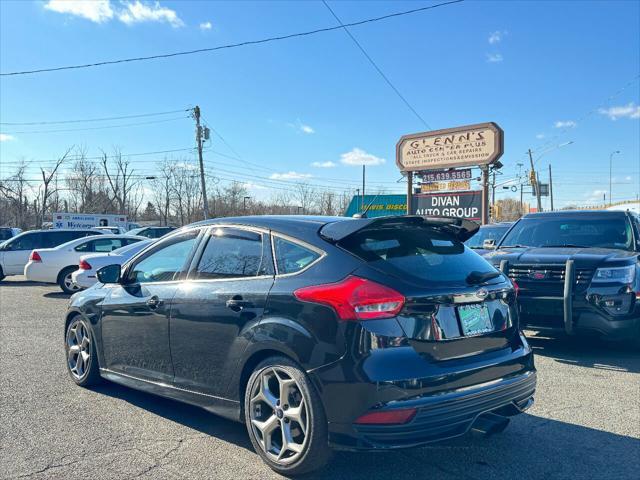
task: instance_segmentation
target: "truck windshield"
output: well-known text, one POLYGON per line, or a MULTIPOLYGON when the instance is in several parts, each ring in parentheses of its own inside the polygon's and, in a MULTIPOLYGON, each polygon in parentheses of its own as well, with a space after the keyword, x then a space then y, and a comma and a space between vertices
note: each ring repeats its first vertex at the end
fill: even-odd
POLYGON ((502 240, 500 247, 518 246, 535 247, 594 247, 630 250, 632 246, 632 234, 631 225, 624 216, 590 216, 582 216, 557 218, 549 217, 535 217, 521 219, 502 240))
POLYGON ((489 239, 493 239, 497 244, 510 227, 509 225, 494 225, 490 226, 485 226, 481 227, 475 235, 465 242, 466 245, 471 248, 482 248, 485 240, 489 239))
MULTIPOLYGON (((402 227, 373 229, 360 231, 346 238, 339 243, 341 247, 362 259, 374 268, 422 286, 463 285, 476 282, 468 281, 471 272, 477 277, 496 272, 495 268, 480 256, 452 237, 429 227, 408 226, 402 227)), ((496 281, 494 276, 488 275, 486 279, 496 281)))

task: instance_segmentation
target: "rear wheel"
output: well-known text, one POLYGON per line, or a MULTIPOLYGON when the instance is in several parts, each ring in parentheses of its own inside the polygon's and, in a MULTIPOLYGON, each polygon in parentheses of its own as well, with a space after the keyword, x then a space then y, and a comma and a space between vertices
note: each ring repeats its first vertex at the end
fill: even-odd
POLYGON ((91 334, 91 330, 83 318, 78 315, 69 321, 65 334, 65 349, 68 372, 75 383, 84 387, 96 384, 101 381, 94 340, 91 334))
POLYGON ((3 279, 4 281, 5 276, 1 267, 0 268, 0 283, 3 279))
POLYGON ((318 394, 306 375, 293 361, 284 357, 270 357, 258 365, 248 381, 244 400, 245 421, 253 447, 267 465, 277 472, 286 475, 297 475, 307 473, 322 467, 327 463, 331 453, 328 443, 326 417, 318 394))
POLYGON ((71 267, 67 267, 60 272, 58 276, 57 282, 60 287, 62 291, 68 294, 72 294, 80 290, 78 286, 73 283, 72 278, 72 274, 79 268, 69 266, 71 267))

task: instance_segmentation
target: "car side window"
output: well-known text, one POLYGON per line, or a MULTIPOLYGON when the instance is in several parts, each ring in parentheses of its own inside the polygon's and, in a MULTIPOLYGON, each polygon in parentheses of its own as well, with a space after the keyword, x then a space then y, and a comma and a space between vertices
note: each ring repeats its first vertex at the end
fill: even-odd
POLYGON ((121 239, 97 239, 81 243, 80 245, 76 246, 74 250, 80 252, 88 252, 107 253, 112 251, 124 245, 121 239))
POLYGON ((264 244, 264 237, 261 233, 232 228, 216 228, 212 232, 194 273, 194 278, 203 279, 223 279, 252 277, 272 274, 270 264, 264 244))
POLYGON ((8 244, 6 249, 10 251, 32 250, 36 248, 41 248, 40 242, 41 238, 41 233, 29 233, 22 236, 18 237, 13 240, 8 244))
POLYGON ((195 246, 199 230, 192 230, 167 240, 159 244, 131 267, 127 276, 129 283, 147 283, 154 282, 169 281, 177 279, 184 270, 185 264, 190 257, 195 246))
POLYGON ((274 243, 275 257, 278 274, 289 274, 299 272, 318 259, 321 255, 317 252, 294 242, 278 237, 274 237, 274 243))

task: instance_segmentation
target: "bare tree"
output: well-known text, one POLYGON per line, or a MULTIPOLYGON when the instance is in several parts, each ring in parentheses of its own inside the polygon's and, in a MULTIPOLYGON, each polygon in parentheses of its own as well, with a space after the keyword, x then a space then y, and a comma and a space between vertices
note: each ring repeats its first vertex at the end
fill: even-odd
MULTIPOLYGON (((110 188, 110 196, 117 208, 119 214, 124 214, 135 213, 135 211, 132 207, 131 200, 132 195, 135 195, 140 182, 135 178, 133 169, 131 168, 129 160, 124 157, 119 149, 115 148, 110 162, 106 153, 102 152, 102 164, 103 170, 110 188), (129 213, 129 209, 134 210, 129 213)), ((138 202, 138 209, 140 199, 138 202)))
POLYGON ((56 196, 59 189, 57 179, 57 173, 59 168, 66 160, 73 147, 71 147, 65 152, 63 156, 57 159, 55 165, 51 170, 47 171, 42 167, 40 167, 42 178, 42 183, 38 190, 37 198, 39 207, 38 218, 38 226, 42 226, 45 220, 45 216, 52 196, 56 196))
POLYGON ((314 189, 309 184, 305 183, 297 183, 293 193, 294 198, 298 204, 296 207, 299 207, 301 211, 300 213, 305 214, 311 213, 314 201, 316 197, 316 193, 314 189))
POLYGON ((161 164, 159 173, 153 181, 152 184, 154 201, 158 211, 161 225, 168 225, 171 211, 171 206, 173 198, 173 192, 172 181, 174 169, 172 164, 166 157, 161 164))
POLYGON ((26 192, 29 185, 25 177, 27 163, 22 159, 15 172, 5 180, 0 180, 0 199, 3 201, 0 210, 0 224, 11 222, 12 224, 21 228, 27 228, 26 220, 28 209, 28 204, 26 192))

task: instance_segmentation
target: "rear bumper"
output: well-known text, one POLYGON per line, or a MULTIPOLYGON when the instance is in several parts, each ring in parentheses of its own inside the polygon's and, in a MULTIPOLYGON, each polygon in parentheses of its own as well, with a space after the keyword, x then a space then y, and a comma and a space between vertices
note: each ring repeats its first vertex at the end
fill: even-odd
MULTIPOLYGON (((536 372, 528 372, 522 374, 466 389, 399 402, 388 405, 384 409, 401 408, 417 408, 417 413, 410 422, 400 425, 354 425, 349 429, 342 425, 341 440, 350 436, 357 441, 346 448, 365 449, 390 449, 416 446, 463 435, 469 431, 483 415, 490 413, 506 416, 511 416, 521 413, 532 405, 536 386, 536 372)), ((331 433, 338 433, 334 427, 331 433)))
POLYGON ((320 393, 328 420, 330 445, 335 449, 358 450, 372 450, 410 447, 463 435, 486 413, 508 416, 520 413, 532 404, 536 383, 536 377, 532 351, 522 336, 519 344, 503 349, 463 358, 441 361, 429 361, 409 347, 390 347, 369 352, 368 356, 357 358, 346 356, 339 361, 309 373, 320 393), (371 425, 357 424, 356 420, 366 413, 416 408, 416 414, 409 422, 399 425, 371 425))
POLYGON ((47 283, 56 283, 57 279, 56 276, 57 272, 50 269, 46 267, 43 263, 39 262, 30 262, 24 267, 24 274, 26 278, 30 281, 40 282, 47 283))
POLYGON ((88 288, 98 282, 96 276, 95 271, 81 270, 77 270, 72 273, 72 281, 77 285, 82 288, 88 288))

